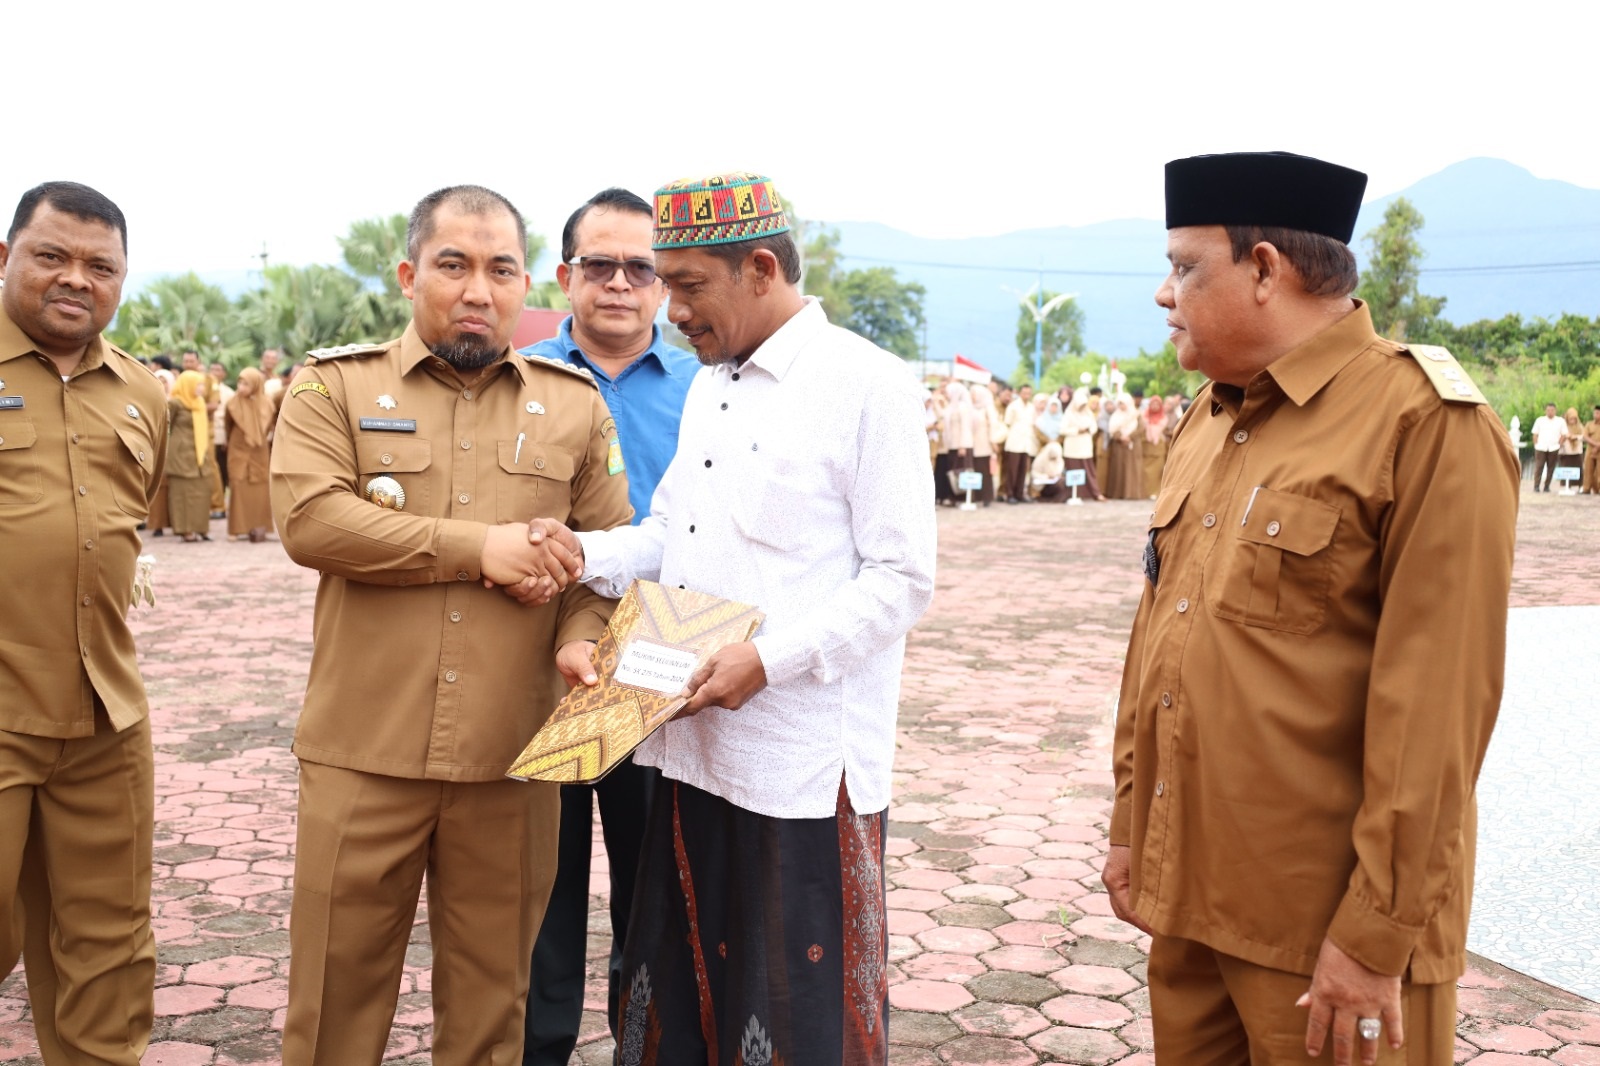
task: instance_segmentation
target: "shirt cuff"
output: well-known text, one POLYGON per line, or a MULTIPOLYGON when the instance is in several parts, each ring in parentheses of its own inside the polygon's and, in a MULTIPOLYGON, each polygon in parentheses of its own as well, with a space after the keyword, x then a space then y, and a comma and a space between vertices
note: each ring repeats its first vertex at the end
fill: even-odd
POLYGON ((487 526, 481 523, 451 519, 439 519, 436 537, 436 556, 438 560, 435 581, 476 580, 481 576, 481 561, 487 534, 487 526))
POLYGON ((1403 975, 1408 966, 1421 930, 1398 922, 1388 915, 1381 913, 1351 889, 1342 900, 1326 935, 1344 952, 1369 970, 1389 976, 1403 975))
POLYGON ((753 638, 752 642, 762 663, 768 686, 788 683, 798 679, 807 673, 810 665, 809 656, 804 646, 788 645, 779 637, 772 634, 763 634, 753 638))
POLYGON ((605 531, 574 532, 583 553, 583 574, 582 583, 592 591, 608 599, 620 599, 626 591, 626 587, 620 587, 612 576, 622 570, 621 561, 616 552, 609 549, 616 539, 608 536, 605 531))

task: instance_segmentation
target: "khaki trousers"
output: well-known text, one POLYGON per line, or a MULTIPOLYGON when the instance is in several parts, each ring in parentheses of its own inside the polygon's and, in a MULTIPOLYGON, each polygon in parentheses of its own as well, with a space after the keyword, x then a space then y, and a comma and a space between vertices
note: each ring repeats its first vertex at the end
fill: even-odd
POLYGON ((377 1066, 385 1051, 423 878, 427 880, 432 952, 433 1062, 442 1066, 516 1066, 521 1060, 531 952, 555 874, 559 808, 558 785, 512 781, 461 783, 389 777, 302 761, 300 766, 296 866, 290 928, 291 962, 283 1054, 284 1066, 377 1066))
POLYGON ((148 1044, 153 1022, 155 947, 150 924, 153 805, 153 763, 148 720, 114 733, 101 711, 93 737, 64 740, 0 731, 0 977, 10 973, 22 953, 38 1044, 46 1066, 137 1066, 148 1044))
MULTIPOLYGON (((1310 986, 1310 977, 1263 967, 1218 952, 1196 941, 1155 935, 1147 968, 1157 1066, 1270 1066, 1332 1062, 1331 1034, 1319 1059, 1310 1059, 1304 1050, 1308 1011, 1293 1004, 1310 986)), ((1390 1049, 1386 1036, 1380 1037, 1377 1062, 1382 1066, 1449 1066, 1453 1061, 1456 1015, 1456 984, 1404 984, 1401 990, 1405 1043, 1401 1050, 1390 1049)))

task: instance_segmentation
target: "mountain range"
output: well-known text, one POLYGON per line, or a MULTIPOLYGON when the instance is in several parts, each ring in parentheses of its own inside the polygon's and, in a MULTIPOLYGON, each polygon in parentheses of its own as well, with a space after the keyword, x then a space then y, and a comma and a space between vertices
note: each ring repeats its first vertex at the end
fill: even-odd
MULTIPOLYGON (((1074 227, 1058 227, 967 239, 925 239, 873 222, 836 222, 844 268, 890 265, 904 278, 926 286, 927 357, 941 360, 959 352, 1005 377, 1020 363, 1015 344, 1019 296, 1042 280, 1047 291, 1076 293, 1085 317, 1084 339, 1089 350, 1119 358, 1159 348, 1166 338, 1164 316, 1151 297, 1166 272, 1164 225, 1157 220, 1127 219, 1074 227)), ((1393 194, 1366 202, 1360 212, 1353 249, 1365 267, 1364 234, 1380 223, 1384 209, 1397 197, 1406 196, 1424 216, 1421 291, 1447 298, 1443 317, 1460 324, 1517 312, 1525 316, 1600 315, 1600 191, 1539 177, 1503 159, 1475 158, 1456 163, 1393 194)))

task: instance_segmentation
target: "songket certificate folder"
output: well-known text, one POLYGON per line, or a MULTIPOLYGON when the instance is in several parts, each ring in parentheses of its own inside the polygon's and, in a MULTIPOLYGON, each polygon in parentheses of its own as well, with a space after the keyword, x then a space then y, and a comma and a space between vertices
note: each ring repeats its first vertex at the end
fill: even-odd
POLYGON ((576 686, 562 701, 507 772, 510 778, 586 784, 597 781, 682 708, 686 701, 681 692, 694 671, 721 647, 751 639, 765 615, 753 606, 647 581, 635 581, 620 601, 591 657, 600 681, 595 687, 576 686))

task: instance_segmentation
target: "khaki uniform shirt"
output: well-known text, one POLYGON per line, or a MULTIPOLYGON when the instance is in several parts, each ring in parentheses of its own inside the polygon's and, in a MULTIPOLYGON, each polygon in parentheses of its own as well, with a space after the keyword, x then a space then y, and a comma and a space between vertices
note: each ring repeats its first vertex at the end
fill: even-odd
POLYGON ((0 729, 43 737, 76 738, 94 734, 94 698, 97 693, 114 728, 119 731, 146 718, 148 707, 136 660, 134 640, 126 621, 141 541, 137 530, 159 485, 167 434, 164 390, 155 377, 127 354, 96 337, 67 383, 26 334, 0 309, 0 589, 0 729))
POLYGON ((490 373, 470 386, 409 329, 386 346, 332 350, 307 363, 284 398, 270 466, 273 509, 283 545, 295 561, 322 572, 315 611, 313 660, 293 751, 307 761, 400 777, 466 781, 499 780, 566 690, 552 662, 556 648, 571 640, 598 640, 615 604, 576 584, 545 607, 526 608, 480 582, 479 563, 488 525, 549 516, 582 531, 626 525, 631 515, 613 424, 598 390, 584 371, 507 351, 490 373), (366 485, 375 477, 390 476, 404 489, 404 509, 383 509, 365 498, 366 485))
POLYGON ((1127 654, 1114 748, 1117 787, 1110 840, 1131 847, 1133 906, 1153 928, 1280 971, 1311 974, 1325 936, 1371 970, 1429 983, 1453 980, 1462 972, 1475 840, 1475 782, 1500 703, 1519 472, 1506 433, 1488 406, 1459 396, 1477 393, 1442 349, 1437 387, 1422 372, 1422 356, 1375 336, 1364 305, 1277 361, 1244 388, 1210 384, 1178 425, 1152 521, 1145 587, 1127 654))

